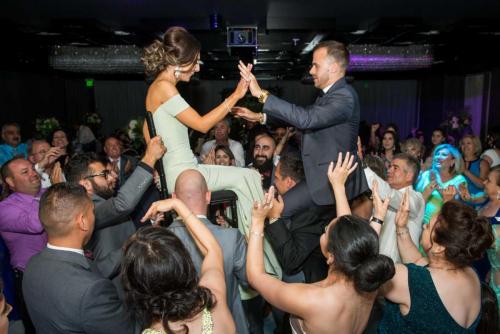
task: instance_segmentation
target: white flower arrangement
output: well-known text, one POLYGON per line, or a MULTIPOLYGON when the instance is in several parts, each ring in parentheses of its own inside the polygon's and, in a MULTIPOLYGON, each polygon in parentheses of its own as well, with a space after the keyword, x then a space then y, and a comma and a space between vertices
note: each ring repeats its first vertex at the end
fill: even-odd
POLYGON ((102 120, 99 114, 95 113, 90 113, 85 116, 85 121, 86 125, 93 127, 97 127, 101 125, 102 121, 102 120))
POLYGON ((60 128, 60 124, 58 120, 56 118, 52 117, 50 118, 36 118, 35 124, 35 128, 38 135, 42 138, 46 138, 55 130, 59 128, 60 128))

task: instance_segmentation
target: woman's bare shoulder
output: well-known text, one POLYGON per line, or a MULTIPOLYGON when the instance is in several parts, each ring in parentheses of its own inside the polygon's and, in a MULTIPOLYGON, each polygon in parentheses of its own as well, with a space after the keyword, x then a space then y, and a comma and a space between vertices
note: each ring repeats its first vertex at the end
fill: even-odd
POLYGON ((155 80, 150 86, 147 93, 146 102, 146 106, 149 111, 154 111, 162 104, 167 101, 171 98, 179 93, 175 85, 166 80, 155 80))

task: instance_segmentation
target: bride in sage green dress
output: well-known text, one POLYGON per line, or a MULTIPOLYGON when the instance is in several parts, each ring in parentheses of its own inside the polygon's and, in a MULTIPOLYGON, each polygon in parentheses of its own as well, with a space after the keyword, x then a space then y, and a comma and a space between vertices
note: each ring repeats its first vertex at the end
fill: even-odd
MULTIPOLYGON (((200 44, 188 31, 180 27, 170 27, 162 39, 154 41, 150 46, 145 49, 143 60, 147 74, 152 75, 155 79, 148 89, 146 100, 146 110, 152 113, 157 132, 162 138, 167 150, 163 158, 163 163, 167 180, 167 187, 170 193, 174 188, 176 178, 183 171, 187 169, 196 169, 204 176, 210 191, 231 190, 235 192, 238 197, 237 206, 239 229, 243 235, 248 236, 250 228, 252 206, 255 201, 262 201, 264 193, 262 187, 260 174, 254 170, 229 166, 204 165, 198 163, 190 147, 188 132, 189 128, 206 133, 231 112, 231 108, 247 93, 248 83, 241 79, 233 93, 214 109, 202 116, 187 103, 178 92, 176 86, 179 81, 189 82, 192 76, 200 70, 200 44)), ((269 243, 266 241, 264 246, 266 271, 280 278, 282 273, 279 263, 269 243)), ((145 137, 148 138, 148 131, 144 131, 145 137)))

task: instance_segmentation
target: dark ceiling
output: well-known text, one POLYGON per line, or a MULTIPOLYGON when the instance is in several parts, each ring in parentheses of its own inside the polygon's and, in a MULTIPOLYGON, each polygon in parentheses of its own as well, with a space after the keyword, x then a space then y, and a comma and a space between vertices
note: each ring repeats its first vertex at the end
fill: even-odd
MULTIPOLYGON (((202 58, 205 64, 201 76, 211 78, 233 77, 237 75, 235 64, 239 57, 256 59, 256 71, 259 75, 287 79, 303 78, 307 72, 311 54, 303 51, 318 34, 325 39, 336 39, 346 43, 357 53, 391 55, 419 58, 425 55, 432 55, 431 70, 452 71, 474 71, 495 67, 500 49, 500 0, 450 1, 429 0, 411 1, 394 0, 296 1, 239 1, 91 0, 2 0, 0 6, 0 35, 3 45, 0 55, 0 66, 4 69, 51 71, 54 67, 72 72, 117 73, 141 73, 139 61, 140 50, 172 25, 182 25, 194 33, 203 45, 202 58), (236 26, 258 26, 258 48, 227 48, 226 28, 236 26), (56 65, 63 55, 69 60, 65 68, 56 65), (219 29, 213 29, 210 18, 219 17, 219 29), (91 66, 82 64, 90 58, 91 66), (100 66, 99 59, 106 65, 100 66)), ((382 71, 426 69, 403 65, 382 71)), ((366 71, 375 71, 381 69, 371 68, 368 59, 366 71)))

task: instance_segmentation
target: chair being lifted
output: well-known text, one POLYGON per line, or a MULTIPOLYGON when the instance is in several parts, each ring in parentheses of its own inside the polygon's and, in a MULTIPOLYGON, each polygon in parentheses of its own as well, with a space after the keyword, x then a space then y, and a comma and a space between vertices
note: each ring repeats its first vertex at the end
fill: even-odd
MULTIPOLYGON (((229 205, 231 212, 231 219, 228 219, 228 223, 233 227, 238 228, 238 219, 236 206, 237 194, 230 190, 221 190, 219 191, 212 192, 211 200, 209 208, 211 221, 214 222, 215 210, 217 207, 221 207, 225 204, 229 205)), ((155 166, 160 178, 160 198, 165 199, 169 197, 168 192, 164 168, 161 160, 157 161, 155 166)), ((146 112, 146 121, 148 126, 150 138, 154 138, 157 134, 153 118, 151 112, 146 112)), ((164 226, 168 226, 172 221, 172 216, 165 216, 165 221, 161 224, 164 226)))

